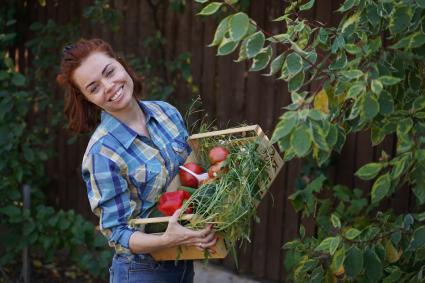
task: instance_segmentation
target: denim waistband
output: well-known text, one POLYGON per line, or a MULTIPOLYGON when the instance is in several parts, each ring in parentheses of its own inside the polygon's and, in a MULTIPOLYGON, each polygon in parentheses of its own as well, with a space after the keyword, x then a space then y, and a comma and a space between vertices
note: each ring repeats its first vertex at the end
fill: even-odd
POLYGON ((122 257, 127 259, 130 261, 140 262, 143 261, 155 261, 155 259, 149 254, 129 254, 119 253, 115 253, 114 256, 114 258, 122 257))

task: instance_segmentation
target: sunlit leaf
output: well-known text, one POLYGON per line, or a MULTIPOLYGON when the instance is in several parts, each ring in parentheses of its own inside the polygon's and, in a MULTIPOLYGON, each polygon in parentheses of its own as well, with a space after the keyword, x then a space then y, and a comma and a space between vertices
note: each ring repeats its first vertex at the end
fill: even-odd
POLYGON ((206 16, 211 15, 217 12, 219 8, 223 5, 223 2, 212 2, 202 9, 201 12, 198 13, 198 15, 206 16))
POLYGON ((286 64, 288 68, 289 73, 294 75, 301 71, 303 67, 303 64, 302 59, 300 55, 294 52, 290 54, 289 54, 286 59, 286 64))
POLYGON ((373 185, 371 193, 371 200, 373 204, 375 204, 379 202, 388 195, 391 184, 391 178, 388 172, 378 178, 373 185))
POLYGON ((222 19, 217 28, 215 33, 214 38, 212 43, 208 45, 210 47, 219 45, 222 41, 226 32, 227 32, 228 28, 228 24, 230 17, 230 16, 223 19, 222 19))
POLYGON ((251 35, 247 38, 247 43, 246 50, 248 58, 252 58, 256 56, 263 48, 265 42, 265 38, 264 34, 260 31, 257 32, 251 35))
POLYGON ((329 99, 325 89, 322 89, 320 92, 315 95, 314 102, 314 109, 315 109, 327 114, 329 113, 329 99))
POLYGON ((300 157, 301 157, 305 156, 308 152, 310 150, 312 141, 311 138, 310 134, 307 127, 304 125, 300 125, 295 129, 291 135, 291 146, 294 150, 296 155, 300 157))
POLYGON ((233 41, 237 41, 242 39, 246 34, 248 32, 249 24, 249 18, 245 13, 241 12, 238 13, 234 15, 232 15, 229 21, 229 33, 230 37, 233 41))

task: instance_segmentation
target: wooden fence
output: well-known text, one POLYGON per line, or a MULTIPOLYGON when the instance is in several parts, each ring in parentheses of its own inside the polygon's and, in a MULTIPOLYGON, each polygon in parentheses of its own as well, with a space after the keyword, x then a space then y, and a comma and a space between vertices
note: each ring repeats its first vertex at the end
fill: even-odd
MULTIPOLYGON (((250 124, 259 124, 270 136, 278 118, 282 112, 281 108, 289 103, 290 99, 285 84, 272 77, 266 77, 247 71, 249 67, 247 63, 233 63, 237 55, 217 57, 215 48, 206 47, 212 40, 218 20, 210 17, 205 19, 195 15, 200 10, 200 5, 188 0, 182 13, 171 10, 169 1, 139 0, 116 0, 111 4, 125 15, 120 30, 117 34, 109 30, 103 25, 95 25, 82 21, 82 34, 86 37, 100 37, 111 43, 114 48, 125 53, 132 53, 142 58, 146 56, 160 56, 159 52, 164 52, 167 59, 171 59, 185 51, 192 53, 191 68, 194 82, 199 88, 205 109, 211 117, 215 117, 221 126, 227 125, 232 126, 242 122, 250 124), (155 27, 155 19, 158 27, 167 40, 164 49, 148 54, 142 45, 143 39, 151 34, 155 27), (152 15, 152 3, 157 5, 156 20, 152 15)), ((272 197, 266 197, 257 210, 262 222, 253 225, 252 243, 239 252, 239 267, 237 271, 231 259, 225 259, 220 263, 237 272, 266 281, 285 281, 285 273, 283 268, 284 252, 281 248, 284 243, 296 237, 300 224, 305 225, 308 236, 315 233, 315 225, 313 219, 302 220, 292 207, 287 198, 294 190, 295 177, 300 168, 300 161, 293 161, 285 165, 271 189, 272 197)), ((80 138, 73 144, 69 145, 67 132, 62 132, 56 144, 58 158, 48 163, 49 174, 53 179, 52 189, 48 193, 57 206, 64 209, 73 209, 94 221, 97 220, 90 211, 85 188, 80 175, 82 156, 88 141, 87 137, 80 138)), ((353 177, 353 172, 362 165, 372 160, 378 159, 382 149, 391 155, 394 151, 394 139, 386 139, 383 144, 374 148, 370 144, 370 133, 358 133, 349 137, 340 157, 330 171, 333 182, 369 190, 370 184, 353 177)), ((251 0, 249 15, 264 29, 273 33, 283 32, 285 27, 280 23, 271 21, 282 13, 286 1, 278 0, 251 0)), ((87 0, 63 1, 48 1, 45 8, 35 7, 34 12, 39 21, 55 20, 60 23, 64 23, 81 14, 84 7, 92 2, 87 0)), ((317 1, 316 9, 305 16, 332 25, 337 25, 338 16, 336 12, 340 1, 317 1)), ((411 196, 403 192, 399 192, 386 204, 398 211, 404 211, 408 209, 411 196)), ((173 95, 177 101, 187 101, 189 92, 182 83, 173 95)))

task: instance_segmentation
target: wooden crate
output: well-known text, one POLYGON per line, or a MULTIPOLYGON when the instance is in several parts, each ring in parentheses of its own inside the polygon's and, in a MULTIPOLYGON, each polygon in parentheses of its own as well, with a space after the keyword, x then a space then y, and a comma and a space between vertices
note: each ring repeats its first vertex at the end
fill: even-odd
MULTIPOLYGON (((237 142, 243 143, 251 139, 259 139, 259 149, 260 153, 267 155, 273 160, 272 165, 268 172, 269 178, 267 182, 262 189, 264 195, 273 182, 283 165, 283 161, 276 149, 270 143, 268 138, 261 129, 259 125, 248 126, 204 133, 196 134, 189 137, 188 142, 193 151, 189 156, 185 163, 190 162, 194 162, 199 163, 198 153, 199 151, 199 140, 205 138, 220 136, 226 136, 231 135, 236 139, 232 139, 232 143, 237 142)), ((157 260, 175 260, 177 257, 182 260, 193 259, 204 259, 204 252, 199 250, 195 247, 191 246, 183 247, 173 247, 160 250, 150 254, 157 260)), ((219 235, 218 241, 214 247, 215 253, 209 255, 209 259, 221 259, 226 257, 228 253, 223 237, 219 235)), ((154 218, 148 218, 131 220, 131 225, 145 225, 151 223, 169 222, 170 217, 158 217, 154 218)), ((175 191, 181 185, 178 174, 167 187, 167 191, 175 191)), ((193 215, 182 215, 182 220, 190 220, 193 215)))

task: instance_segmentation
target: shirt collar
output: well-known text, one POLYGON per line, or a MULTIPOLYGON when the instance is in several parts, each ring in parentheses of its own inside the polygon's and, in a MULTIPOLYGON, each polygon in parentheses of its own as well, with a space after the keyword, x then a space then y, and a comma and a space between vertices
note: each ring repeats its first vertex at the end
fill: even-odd
MULTIPOLYGON (((113 136, 127 149, 128 149, 138 135, 137 133, 112 115, 105 111, 102 111, 101 116, 101 125, 113 136)), ((139 100, 139 104, 143 111, 145 115, 146 123, 147 127, 151 118, 156 120, 153 110, 149 108, 148 104, 139 100)))

